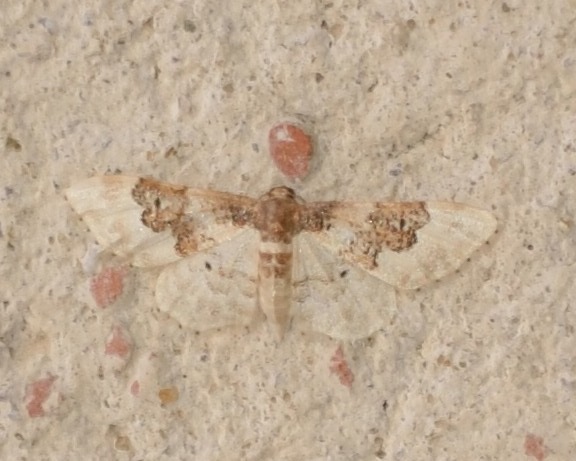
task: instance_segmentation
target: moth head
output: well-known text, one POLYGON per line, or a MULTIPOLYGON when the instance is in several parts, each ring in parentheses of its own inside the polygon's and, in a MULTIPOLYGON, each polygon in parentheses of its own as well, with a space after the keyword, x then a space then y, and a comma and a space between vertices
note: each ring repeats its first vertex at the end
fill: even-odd
POLYGON ((268 193, 262 196, 263 199, 295 199, 296 195, 293 189, 283 186, 279 186, 281 187, 276 187, 271 189, 268 193))

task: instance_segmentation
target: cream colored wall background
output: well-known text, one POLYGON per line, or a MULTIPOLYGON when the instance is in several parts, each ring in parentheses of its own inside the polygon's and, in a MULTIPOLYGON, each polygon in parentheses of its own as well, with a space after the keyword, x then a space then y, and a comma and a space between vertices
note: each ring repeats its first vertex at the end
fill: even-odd
POLYGON ((576 325, 574 276, 576 272, 576 3, 572 1, 434 1, 282 2, 220 1, 48 2, 4 0, 0 12, 0 434, 0 459, 237 460, 513 460, 536 459, 565 460, 576 458, 576 325), (90 295, 86 262, 97 253, 92 236, 64 200, 62 192, 71 182, 106 172, 133 173, 256 196, 284 180, 267 156, 267 129, 287 117, 300 119, 317 142, 311 175, 295 187, 305 199, 440 199, 461 201, 493 210, 500 223, 498 235, 457 274, 416 293, 400 293, 387 330, 367 340, 340 344, 329 338, 292 332, 277 346, 266 328, 195 335, 158 311, 152 293, 156 272, 131 270, 123 297, 107 309, 99 309, 90 295), (127 331, 134 348, 124 361, 104 353, 107 339, 118 324, 127 331), (356 380, 348 389, 329 370, 331 357, 340 345, 356 380), (29 409, 31 385, 55 377, 42 408, 45 414, 32 418, 29 409), (162 405, 158 393, 165 388, 178 390, 177 401, 162 405), (139 381, 139 395, 130 386, 139 381))

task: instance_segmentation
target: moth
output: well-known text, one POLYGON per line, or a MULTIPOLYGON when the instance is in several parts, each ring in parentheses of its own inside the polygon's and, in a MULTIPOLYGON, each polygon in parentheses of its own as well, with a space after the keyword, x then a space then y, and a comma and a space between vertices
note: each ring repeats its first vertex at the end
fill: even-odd
POLYGON ((129 260, 134 267, 165 267, 159 276, 155 292, 158 305, 184 324, 200 331, 235 324, 250 324, 263 315, 280 340, 291 324, 325 333, 335 338, 350 339, 368 335, 382 327, 381 311, 394 307, 394 290, 383 286, 382 282, 398 289, 412 290, 433 282, 454 271, 495 232, 497 222, 491 213, 462 204, 447 202, 384 202, 364 203, 329 201, 306 203, 289 187, 275 187, 259 198, 169 184, 148 178, 114 175, 93 177, 74 185, 64 192, 73 209, 80 215, 103 248, 129 260))

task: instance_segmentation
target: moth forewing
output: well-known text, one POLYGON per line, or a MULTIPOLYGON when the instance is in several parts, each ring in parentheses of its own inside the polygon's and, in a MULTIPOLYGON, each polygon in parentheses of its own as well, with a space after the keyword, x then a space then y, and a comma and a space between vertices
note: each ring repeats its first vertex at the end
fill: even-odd
POLYGON ((391 203, 379 202, 375 203, 345 203, 333 205, 324 222, 323 231, 311 233, 320 243, 346 260, 360 267, 376 277, 395 287, 402 289, 415 289, 437 280, 455 270, 495 232, 496 220, 489 212, 457 203, 443 202, 405 202, 391 203))
POLYGON ((208 249, 232 238, 249 224, 250 214, 256 201, 248 197, 201 189, 195 189, 173 185, 145 178, 111 175, 94 177, 75 184, 65 191, 66 197, 75 211, 82 217, 103 249, 130 259, 132 265, 139 267, 154 267, 167 265, 191 254, 208 249))

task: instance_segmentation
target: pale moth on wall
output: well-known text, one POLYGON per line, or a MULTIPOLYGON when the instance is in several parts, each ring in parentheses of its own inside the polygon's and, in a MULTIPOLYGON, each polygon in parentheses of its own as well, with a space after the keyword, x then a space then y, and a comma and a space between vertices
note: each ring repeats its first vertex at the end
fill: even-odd
POLYGON ((252 324, 262 313, 278 338, 282 338, 291 323, 341 339, 351 339, 369 335, 382 327, 378 312, 395 306, 394 290, 382 283, 401 289, 416 289, 453 272, 495 232, 496 220, 489 212, 452 202, 385 202, 363 203, 329 201, 306 203, 287 187, 275 187, 258 199, 228 193, 169 184, 146 178, 123 176, 98 176, 78 183, 66 190, 66 196, 75 211, 80 214, 102 247, 130 260, 134 267, 165 267, 157 281, 156 296, 159 306, 193 329, 203 330, 231 325, 252 324))

